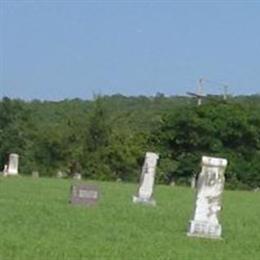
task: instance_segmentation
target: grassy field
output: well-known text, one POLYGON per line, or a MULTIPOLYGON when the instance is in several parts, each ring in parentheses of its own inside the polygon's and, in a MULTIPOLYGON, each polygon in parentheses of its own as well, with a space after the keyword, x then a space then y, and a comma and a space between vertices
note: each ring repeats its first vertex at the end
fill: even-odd
POLYGON ((190 188, 176 187, 156 186, 155 195, 157 206, 153 207, 132 204, 132 195, 136 192, 137 185, 132 184, 96 182, 101 192, 101 197, 97 205, 90 207, 84 207, 72 206, 68 203, 71 181, 55 179, 32 179, 24 177, 0 178, 0 260, 41 260, 65 259, 132 260, 146 259, 153 260, 237 260, 260 260, 260 193, 246 192, 224 191, 224 208, 221 214, 221 221, 223 228, 223 240, 210 240, 186 237, 186 230, 193 208, 194 193, 190 188))

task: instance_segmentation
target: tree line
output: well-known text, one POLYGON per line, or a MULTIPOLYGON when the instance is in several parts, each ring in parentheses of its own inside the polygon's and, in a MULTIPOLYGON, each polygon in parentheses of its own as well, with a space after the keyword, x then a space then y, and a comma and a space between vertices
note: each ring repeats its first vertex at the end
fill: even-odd
POLYGON ((72 174, 76 171, 81 172, 84 177, 101 180, 110 180, 135 181, 139 179, 140 171, 146 151, 157 152, 160 156, 156 178, 157 183, 169 184, 173 181, 182 184, 189 184, 191 177, 199 173, 201 156, 205 155, 228 158, 229 163, 226 173, 226 179, 227 187, 235 189, 239 188, 246 189, 260 186, 260 95, 230 97, 226 102, 217 96, 209 96, 200 107, 193 98, 177 96, 167 97, 160 93, 154 97, 128 97, 120 95, 106 96, 97 96, 92 100, 85 100, 77 99, 58 101, 42 101, 36 100, 26 101, 4 97, 0 102, 0 161, 2 169, 7 161, 9 153, 18 153, 20 157, 20 173, 29 175, 33 171, 38 170, 41 176, 55 176, 58 170, 72 174))

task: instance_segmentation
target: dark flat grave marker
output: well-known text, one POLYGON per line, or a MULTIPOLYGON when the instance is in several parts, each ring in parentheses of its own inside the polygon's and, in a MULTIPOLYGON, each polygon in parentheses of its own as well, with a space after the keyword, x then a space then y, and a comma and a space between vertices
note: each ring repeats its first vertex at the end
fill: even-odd
POLYGON ((74 205, 91 205, 96 204, 97 201, 99 197, 99 192, 96 186, 92 185, 74 184, 71 187, 71 194, 70 203, 74 205))

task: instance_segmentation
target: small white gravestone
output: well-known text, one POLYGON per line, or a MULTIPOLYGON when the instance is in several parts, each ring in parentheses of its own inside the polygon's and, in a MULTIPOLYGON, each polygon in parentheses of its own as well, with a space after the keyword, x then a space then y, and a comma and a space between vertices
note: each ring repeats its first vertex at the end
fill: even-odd
POLYGON ((37 171, 32 171, 32 177, 35 178, 39 178, 39 172, 37 171))
POLYGON ((63 178, 64 177, 64 173, 60 170, 58 171, 57 172, 56 177, 59 178, 63 178))
POLYGON ((171 181, 170 186, 175 187, 173 186, 177 186, 176 185, 175 181, 171 181))
POLYGON ((196 188, 196 175, 193 175, 191 178, 191 188, 194 189, 196 188))
POLYGON ((199 176, 197 183, 197 195, 195 208, 193 218, 190 223, 188 234, 188 236, 192 236, 210 238, 221 238, 222 228, 220 224, 219 225, 218 215, 221 209, 221 197, 224 187, 224 174, 227 164, 227 159, 209 157, 203 156, 202 159, 202 170, 199 176))
POLYGON ((4 166, 3 172, 3 176, 7 176, 8 172, 8 166, 6 163, 4 166))
POLYGON ((80 173, 76 173, 73 175, 73 179, 77 180, 81 180, 82 179, 82 175, 80 173))
POLYGON ((156 201, 152 198, 153 192, 154 182, 156 170, 157 161, 159 157, 156 153, 147 152, 145 157, 145 161, 142 170, 140 183, 138 193, 138 195, 133 197, 133 202, 136 203, 146 203, 152 205, 156 205, 156 201))
POLYGON ((7 170, 7 175, 18 175, 19 158, 19 155, 14 153, 11 153, 9 156, 9 162, 7 170))

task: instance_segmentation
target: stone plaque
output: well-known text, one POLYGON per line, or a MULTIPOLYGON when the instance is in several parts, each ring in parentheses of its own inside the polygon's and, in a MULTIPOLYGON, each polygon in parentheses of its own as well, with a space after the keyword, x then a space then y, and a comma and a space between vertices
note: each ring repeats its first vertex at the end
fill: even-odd
POLYGON ((209 157, 203 156, 202 159, 202 170, 199 176, 197 183, 197 194, 194 213, 193 218, 190 223, 188 234, 190 236, 202 237, 211 238, 221 238, 222 228, 219 222, 218 216, 221 209, 221 197, 224 187, 224 174, 227 164, 227 159, 209 157))
POLYGON ((92 205, 96 203, 99 197, 99 192, 96 186, 91 185, 75 184, 71 186, 71 196, 70 203, 75 204, 88 205, 92 205))
POLYGON ((156 170, 157 161, 159 157, 156 153, 147 152, 145 157, 145 161, 142 170, 140 183, 138 192, 137 196, 133 196, 133 202, 136 203, 140 203, 138 202, 154 205, 156 204, 155 200, 152 198, 154 185, 154 182, 156 170))

